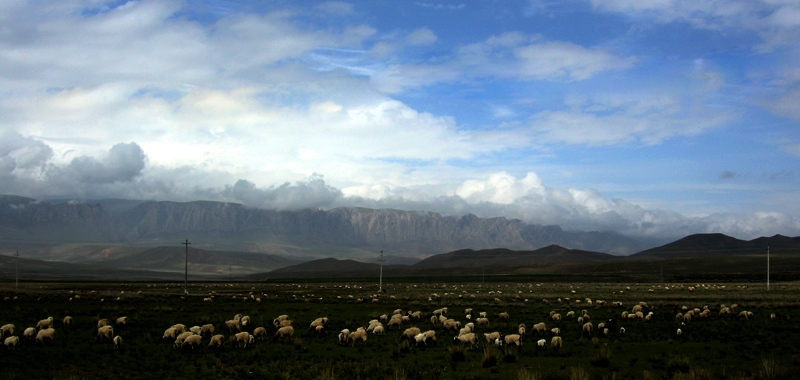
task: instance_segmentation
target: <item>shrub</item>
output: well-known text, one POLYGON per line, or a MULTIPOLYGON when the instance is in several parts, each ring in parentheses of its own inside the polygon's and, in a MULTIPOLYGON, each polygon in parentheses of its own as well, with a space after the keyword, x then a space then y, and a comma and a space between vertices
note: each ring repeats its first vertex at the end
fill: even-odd
POLYGON ((774 380, 787 378, 787 370, 774 360, 774 356, 769 358, 763 358, 762 363, 763 369, 759 373, 759 377, 764 380, 774 380))
POLYGON ((671 357, 667 366, 667 371, 668 377, 672 378, 675 373, 684 372, 684 373, 689 372, 690 368, 689 362, 689 358, 684 356, 674 356, 671 357))
POLYGON ((612 356, 612 352, 605 348, 604 348, 594 353, 594 358, 590 361, 593 366, 600 367, 605 367, 603 368, 609 367, 612 356))
POLYGON ((517 380, 537 380, 541 378, 537 373, 533 373, 524 368, 521 368, 517 373, 517 380))
POLYGON ((570 380, 589 380, 590 378, 589 373, 582 368, 571 367, 570 370, 571 374, 570 375, 570 380))
POLYGON ((497 353, 495 347, 492 345, 485 345, 483 353, 483 359, 482 364, 484 368, 492 367, 497 364, 497 353))
POLYGON ((465 355, 465 350, 463 346, 459 345, 455 345, 448 348, 449 354, 450 352, 450 357, 452 362, 464 362, 466 358, 465 355))

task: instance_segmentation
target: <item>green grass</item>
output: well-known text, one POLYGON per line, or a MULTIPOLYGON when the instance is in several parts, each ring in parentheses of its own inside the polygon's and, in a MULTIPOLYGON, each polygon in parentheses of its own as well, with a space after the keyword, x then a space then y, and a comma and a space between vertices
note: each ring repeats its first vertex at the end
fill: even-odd
POLYGON ((369 282, 191 283, 189 300, 181 301, 183 283, 23 283, 19 293, 13 293, 13 284, 0 284, 0 324, 15 323, 17 335, 43 318, 54 316, 57 339, 53 345, 38 345, 24 340, 17 351, 0 350, 4 372, 16 378, 129 378, 406 379, 613 379, 665 378, 722 379, 781 379, 800 370, 800 356, 793 348, 800 335, 793 322, 800 319, 800 283, 775 283, 769 293, 749 283, 719 283, 714 288, 691 282, 668 290, 657 284, 511 282, 504 279, 497 283, 384 281, 385 292, 377 303, 369 302, 377 292, 377 284, 369 282), (213 323, 218 333, 229 335, 223 324, 237 313, 251 316, 251 330, 262 325, 271 337, 244 349, 231 347, 228 341, 220 352, 210 351, 206 337, 199 352, 181 352, 161 338, 165 329, 179 322, 189 326, 213 323), (561 313, 587 311, 595 325, 618 316, 642 300, 654 309, 655 321, 618 321, 628 331, 624 337, 618 334, 582 336, 580 326, 573 318, 554 322, 547 318, 551 310, 561 313), (432 310, 447 306, 450 317, 465 323, 463 312, 466 307, 488 312, 490 328, 477 327, 478 347, 452 345, 453 335, 430 323, 432 310), (352 330, 396 309, 422 311, 425 316, 422 321, 387 330, 384 336, 369 335, 366 345, 337 345, 337 335, 344 327, 352 330), (130 326, 114 329, 124 339, 123 349, 115 350, 111 344, 93 344, 98 318, 114 319, 126 315, 130 326), (564 343, 562 351, 536 350, 536 341, 549 335, 538 336, 529 328, 540 321, 561 329, 564 343), (522 348, 486 345, 483 332, 515 333, 519 323, 525 323, 529 329, 522 348), (438 345, 422 346, 399 339, 403 329, 413 326, 436 331, 438 345), (272 340, 272 319, 286 313, 296 322, 294 339, 272 340), (682 306, 702 308, 707 305, 713 310, 710 320, 694 320, 684 327, 673 319, 682 306), (737 311, 750 310, 755 314, 750 320, 718 316, 719 304, 739 304, 737 311), (318 336, 305 330, 313 319, 324 316, 329 317, 328 333, 318 336), (66 314, 73 317, 76 324, 67 330, 59 322, 66 314), (608 302, 601 306, 586 306, 585 297, 608 302), (508 322, 497 321, 496 314, 505 311, 512 316, 508 322), (263 300, 259 304, 249 298, 250 292, 263 300), (623 301, 623 307, 611 307, 611 301, 623 301), (214 302, 202 301, 213 292, 214 302), (428 301, 433 293, 440 295, 438 300, 428 301), (677 337, 675 332, 680 326, 684 335, 677 337), (687 287, 699 285, 698 289, 690 293, 687 287), (18 301, 1 301, 16 295, 18 301), (770 322, 770 312, 779 318, 770 322))

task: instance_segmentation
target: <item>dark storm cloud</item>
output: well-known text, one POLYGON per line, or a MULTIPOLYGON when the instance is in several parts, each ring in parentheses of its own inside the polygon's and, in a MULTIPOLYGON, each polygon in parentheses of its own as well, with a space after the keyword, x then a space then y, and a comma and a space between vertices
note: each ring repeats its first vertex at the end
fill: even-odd
POLYGON ((70 163, 66 169, 67 173, 84 182, 100 184, 107 183, 130 181, 141 173, 145 166, 146 157, 140 146, 134 142, 129 143, 119 143, 113 146, 109 151, 107 156, 101 159, 87 156, 76 157, 70 163))
POLYGON ((279 186, 274 186, 264 189, 258 188, 254 183, 241 179, 231 186, 227 186, 221 194, 226 198, 231 198, 248 206, 269 209, 292 210, 307 208, 326 208, 332 206, 338 199, 342 198, 342 191, 326 184, 321 176, 315 175, 304 181, 299 181, 292 184, 287 182, 279 186))

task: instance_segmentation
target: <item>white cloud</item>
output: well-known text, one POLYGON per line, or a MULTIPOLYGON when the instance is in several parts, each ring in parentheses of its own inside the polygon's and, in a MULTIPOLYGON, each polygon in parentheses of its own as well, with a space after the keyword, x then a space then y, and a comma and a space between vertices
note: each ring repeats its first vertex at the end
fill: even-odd
POLYGON ((427 45, 435 43, 438 39, 436 35, 428 28, 421 28, 415 30, 407 35, 405 39, 406 44, 410 46, 427 45))

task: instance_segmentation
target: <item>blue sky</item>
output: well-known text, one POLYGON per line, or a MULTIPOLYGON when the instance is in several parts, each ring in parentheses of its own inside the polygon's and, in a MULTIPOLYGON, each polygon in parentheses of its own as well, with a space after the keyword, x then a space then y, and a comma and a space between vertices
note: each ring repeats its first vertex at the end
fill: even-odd
POLYGON ((800 233, 800 4, 791 0, 647 1, 485 1, 463 2, 409 1, 301 2, 285 1, 116 1, 86 0, 69 2, 17 1, 0 5, 0 192, 41 198, 126 198, 186 201, 200 199, 239 202, 254 207, 280 209, 355 206, 426 210, 451 215, 503 216, 540 224, 558 224, 567 229, 614 231, 635 237, 671 238, 699 232, 722 232, 741 238, 800 233))

